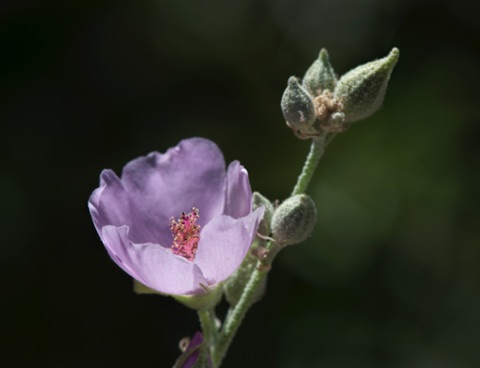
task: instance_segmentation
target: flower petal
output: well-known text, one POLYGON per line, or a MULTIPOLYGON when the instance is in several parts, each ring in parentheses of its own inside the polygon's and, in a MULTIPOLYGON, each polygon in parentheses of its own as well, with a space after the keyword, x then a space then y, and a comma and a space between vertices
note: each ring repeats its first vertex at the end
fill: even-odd
POLYGON ((258 225, 263 217, 264 209, 262 206, 247 216, 237 219, 224 215, 213 219, 206 225, 200 235, 200 239, 194 263, 199 266, 204 276, 208 281, 209 285, 213 285, 224 280, 232 274, 240 265, 247 253, 255 236, 258 225))
POLYGON ((120 227, 110 226, 105 226, 102 230, 102 239, 112 259, 126 272, 145 285, 162 293, 169 294, 188 295, 200 292, 203 290, 200 284, 206 285, 207 283, 199 267, 183 258, 175 255, 169 250, 157 244, 149 243, 140 244, 132 243, 129 239, 129 229, 125 226, 120 227))
MULTIPOLYGON (((102 228, 107 225, 121 226, 126 224, 130 229, 130 239, 136 243, 155 242, 159 241, 155 224, 151 219, 144 219, 135 202, 133 202, 121 181, 112 170, 104 170, 100 176, 100 187, 93 192, 89 200, 88 204, 92 217, 93 221, 98 233, 101 237, 102 228)), ((170 241, 166 244, 170 245, 170 241)))
POLYGON ((143 216, 138 222, 156 222, 158 241, 163 244, 170 244, 172 239, 169 229, 169 221, 171 217, 177 218, 183 211, 189 213, 194 206, 200 210, 199 224, 203 226, 212 218, 221 214, 224 206, 225 176, 225 164, 222 153, 214 143, 208 140, 200 138, 194 138, 181 141, 176 147, 169 149, 164 155, 156 152, 129 162, 122 171, 122 181, 131 198, 141 210, 143 216))
POLYGON ((227 186, 225 204, 224 214, 236 218, 242 217, 248 215, 252 210, 252 194, 247 171, 238 161, 234 161, 228 166, 227 179, 227 186))

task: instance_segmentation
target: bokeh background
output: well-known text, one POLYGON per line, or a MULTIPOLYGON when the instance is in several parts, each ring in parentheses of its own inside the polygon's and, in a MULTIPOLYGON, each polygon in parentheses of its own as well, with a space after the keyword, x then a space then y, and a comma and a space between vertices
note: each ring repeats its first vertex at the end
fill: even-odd
POLYGON ((228 161, 239 159, 249 170, 252 187, 273 200, 288 197, 308 150, 308 142, 296 139, 284 123, 278 104, 290 74, 301 76, 323 47, 328 48, 335 70, 340 74, 359 64, 384 56, 396 45, 401 52, 382 110, 338 137, 329 148, 308 191, 318 204, 318 224, 313 237, 303 244, 289 248, 279 256, 270 275, 267 296, 250 311, 231 348, 224 367, 417 368, 461 368, 480 367, 480 217, 479 213, 480 109, 480 27, 478 8, 472 0, 325 0, 39 1, 17 0, 0 3, 0 159, 1 237, 0 272, 1 288, 0 367, 170 367, 178 355, 178 341, 199 329, 196 314, 168 298, 133 295, 131 279, 111 261, 96 234, 87 210, 87 200, 103 168, 112 168, 118 173, 127 161, 154 150, 163 151, 185 137, 200 136, 216 141, 228 161))

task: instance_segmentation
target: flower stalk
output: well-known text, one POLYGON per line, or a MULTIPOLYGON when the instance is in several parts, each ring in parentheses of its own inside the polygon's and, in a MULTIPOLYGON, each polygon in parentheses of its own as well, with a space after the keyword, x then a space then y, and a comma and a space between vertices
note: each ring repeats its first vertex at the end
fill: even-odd
POLYGON ((215 324, 215 320, 214 313, 212 309, 202 309, 197 311, 199 318, 200 324, 202 329, 204 341, 206 342, 206 346, 214 346, 217 336, 217 330, 215 324))
POLYGON ((323 155, 327 147, 336 135, 335 133, 325 133, 324 134, 312 139, 310 150, 303 167, 302 171, 297 180, 297 182, 291 194, 293 196, 304 193, 306 190, 314 174, 319 162, 323 155))
POLYGON ((229 310, 224 324, 219 336, 218 343, 214 351, 213 358, 214 367, 219 367, 226 354, 229 347, 249 308, 254 302, 256 291, 262 285, 262 281, 266 276, 269 270, 264 261, 259 260, 255 269, 252 273, 248 282, 245 287, 241 296, 234 308, 229 310))
POLYGON ((204 343, 200 350, 199 362, 195 365, 199 365, 199 367, 210 367, 209 359, 212 355, 212 348, 215 346, 217 338, 217 329, 215 325, 215 315, 213 309, 202 309, 197 311, 201 327, 203 333, 204 343))

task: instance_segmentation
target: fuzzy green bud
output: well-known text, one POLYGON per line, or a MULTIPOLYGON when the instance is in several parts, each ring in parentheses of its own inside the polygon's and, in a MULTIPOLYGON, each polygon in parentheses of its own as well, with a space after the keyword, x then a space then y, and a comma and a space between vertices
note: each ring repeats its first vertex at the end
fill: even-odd
POLYGON ((309 68, 305 74, 303 79, 302 84, 313 96, 319 95, 321 91, 328 90, 333 91, 335 87, 337 80, 334 70, 330 63, 328 53, 326 49, 322 48, 319 54, 318 58, 309 68))
POLYGON ((308 137, 303 137, 304 134, 310 134, 311 128, 316 119, 316 111, 313 99, 309 92, 301 86, 296 78, 292 76, 288 81, 288 85, 282 97, 281 104, 282 112, 288 126, 301 138, 310 138, 308 137))
POLYGON ((313 230, 316 220, 316 207, 311 197, 305 194, 299 194, 285 200, 275 211, 272 221, 272 231, 273 237, 278 244, 282 246, 296 244, 302 242, 310 236, 313 230))
POLYGON ((368 117, 378 110, 383 101, 390 76, 399 58, 399 50, 395 47, 386 57, 364 64, 353 69, 342 76, 336 86, 334 95, 343 105, 343 112, 345 115, 346 122, 351 123, 368 117))
POLYGON ((265 197, 258 192, 254 192, 252 200, 253 204, 252 206, 254 210, 262 206, 265 208, 263 220, 261 221, 257 232, 264 236, 268 236, 271 231, 271 223, 274 211, 274 207, 272 203, 265 197))

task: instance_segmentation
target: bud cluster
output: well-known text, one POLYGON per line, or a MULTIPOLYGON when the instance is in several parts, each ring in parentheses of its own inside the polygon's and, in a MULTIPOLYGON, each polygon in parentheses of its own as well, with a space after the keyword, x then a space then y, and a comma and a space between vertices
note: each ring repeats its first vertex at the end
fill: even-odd
POLYGON ((326 133, 338 133, 347 130, 352 123, 368 117, 378 110, 383 100, 390 75, 399 57, 399 50, 394 48, 386 57, 358 66, 337 79, 333 68, 330 63, 327 51, 322 49, 317 60, 310 66, 301 82, 295 77, 290 77, 281 101, 282 112, 288 126, 292 129, 296 136, 302 139, 314 138, 326 133))

